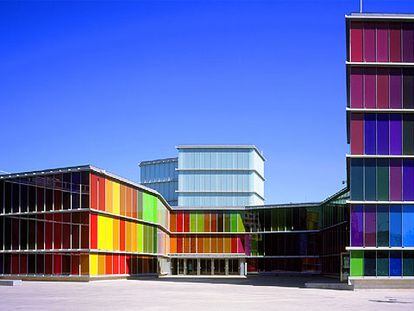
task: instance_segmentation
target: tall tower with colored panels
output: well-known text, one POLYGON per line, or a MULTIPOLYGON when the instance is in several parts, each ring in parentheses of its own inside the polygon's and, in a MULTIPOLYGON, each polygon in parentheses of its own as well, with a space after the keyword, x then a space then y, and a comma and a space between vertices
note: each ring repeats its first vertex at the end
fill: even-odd
POLYGON ((347 156, 350 191, 350 218, 351 226, 350 235, 351 275, 350 279, 354 284, 370 282, 371 285, 386 282, 390 285, 397 283, 413 282, 414 270, 414 15, 360 14, 352 14, 346 17, 347 51, 347 116, 349 152, 347 156))

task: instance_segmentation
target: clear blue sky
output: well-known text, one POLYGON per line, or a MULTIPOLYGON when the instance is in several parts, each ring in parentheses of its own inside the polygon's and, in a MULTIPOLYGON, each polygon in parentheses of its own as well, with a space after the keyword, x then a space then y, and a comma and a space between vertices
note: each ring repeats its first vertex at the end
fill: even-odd
MULTIPOLYGON (((346 179, 345 156, 347 152, 345 114, 345 14, 358 10, 359 0, 290 1, 205 1, 185 2, 163 1, 85 3, 43 2, 0 2, 0 106, 1 126, 0 169, 12 172, 91 163, 133 180, 139 180, 138 163, 143 160, 175 156, 177 144, 256 144, 266 156, 266 203, 319 200, 340 189, 342 181, 346 179)), ((365 10, 380 12, 414 12, 414 1, 383 1, 365 0, 365 10)))

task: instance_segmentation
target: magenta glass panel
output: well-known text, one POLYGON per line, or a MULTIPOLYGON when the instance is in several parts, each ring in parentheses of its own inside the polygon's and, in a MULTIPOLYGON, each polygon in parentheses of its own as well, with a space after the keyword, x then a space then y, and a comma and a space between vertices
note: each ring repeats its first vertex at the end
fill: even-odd
POLYGON ((377 150, 378 154, 383 155, 385 155, 389 154, 389 114, 378 114, 377 119, 377 150))
POLYGON ((413 62, 414 60, 414 30, 413 25, 409 24, 404 24, 403 29, 403 44, 402 42, 403 50, 403 62, 413 62))
POLYGON ((414 199, 414 160, 410 159, 404 159, 403 162, 403 200, 406 201, 413 201, 414 199))
POLYGON ((353 108, 363 108, 363 73, 362 69, 358 68, 351 68, 350 81, 350 102, 351 100, 350 107, 353 108))
POLYGON ((376 154, 376 115, 374 114, 366 114, 365 117, 365 130, 364 128, 365 136, 365 143, 364 141, 365 149, 365 154, 376 154))
POLYGON ((389 181, 390 189, 390 200, 393 201, 401 201, 402 199, 402 160, 400 159, 390 159, 390 183, 389 181))
POLYGON ((389 108, 389 70, 386 68, 379 68, 377 71, 377 88, 376 86, 377 92, 377 108, 385 108, 385 109, 389 108))
POLYGON ((399 114, 390 114, 390 154, 395 155, 401 155, 402 153, 402 116, 399 114))
POLYGON ((361 205, 351 205, 351 246, 363 246, 363 206, 361 205))
POLYGON ((375 38, 376 34, 375 27, 372 23, 367 23, 369 24, 364 24, 363 46, 364 54, 364 61, 367 62, 375 62, 376 60, 376 51, 375 53, 376 42, 375 38))
POLYGON ((246 235, 244 236, 245 242, 245 254, 249 256, 251 255, 251 235, 246 235))
POLYGON ((376 205, 365 205, 365 241, 364 246, 376 246, 376 205))
POLYGON ((363 24, 359 22, 351 22, 350 29, 350 57, 351 61, 356 62, 362 62, 363 58, 363 48, 362 50, 363 42, 363 24))
POLYGON ((402 107, 402 73, 400 69, 392 69, 390 72, 390 108, 397 109, 403 108, 402 107))
POLYGON ((399 23, 394 23, 390 24, 390 61, 393 62, 400 62, 401 60, 401 24, 399 23))
POLYGON ((364 90, 365 108, 376 108, 376 69, 374 68, 368 68, 365 70, 364 81, 364 90))
POLYGON ((388 24, 384 23, 382 23, 377 26, 377 61, 380 62, 388 62, 389 60, 388 39, 388 35, 389 33, 388 28, 388 24))

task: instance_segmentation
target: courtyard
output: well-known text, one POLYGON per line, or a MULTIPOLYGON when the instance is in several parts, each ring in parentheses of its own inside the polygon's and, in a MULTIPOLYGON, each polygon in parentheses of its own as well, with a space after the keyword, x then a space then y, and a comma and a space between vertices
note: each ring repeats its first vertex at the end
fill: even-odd
POLYGON ((326 282, 330 280, 310 278, 265 276, 261 277, 235 278, 203 278, 199 279, 181 278, 147 278, 127 280, 104 280, 87 283, 67 282, 33 282, 27 281, 20 285, 12 287, 0 286, 1 310, 38 310, 42 309, 55 310, 86 310, 111 309, 122 310, 129 309, 152 310, 299 310, 406 310, 414 309, 414 290, 407 289, 391 290, 357 290, 353 291, 312 289, 304 288, 305 282, 326 282))

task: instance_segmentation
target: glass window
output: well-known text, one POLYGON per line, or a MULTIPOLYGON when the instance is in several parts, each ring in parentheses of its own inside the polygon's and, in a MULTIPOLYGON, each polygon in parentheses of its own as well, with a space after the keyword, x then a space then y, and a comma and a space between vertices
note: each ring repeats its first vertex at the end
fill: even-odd
POLYGON ((376 154, 376 115, 374 114, 366 114, 365 117, 365 140, 364 144, 365 148, 365 154, 376 154))
POLYGON ((377 199, 381 201, 388 201, 389 199, 389 160, 387 159, 377 159, 377 199))
POLYGON ((365 251, 364 254, 364 276, 376 276, 376 252, 374 251, 365 251))
POLYGON ((364 246, 376 246, 376 205, 365 205, 365 241, 364 246))
POLYGON ((401 251, 391 251, 390 254, 390 276, 401 276, 402 274, 402 268, 401 251))
POLYGON ((388 276, 389 274, 389 252, 387 251, 378 251, 377 254, 377 276, 388 276))
POLYGON ((363 200, 363 195, 364 191, 363 187, 364 183, 363 164, 363 159, 354 159, 356 158, 352 159, 351 160, 350 184, 351 199, 354 200, 363 200))
POLYGON ((351 246, 363 246, 363 206, 361 205, 351 205, 351 246))
POLYGON ((399 23, 394 23, 390 24, 390 61, 393 62, 400 62, 401 60, 401 24, 399 23))
POLYGON ((372 201, 376 200, 377 199, 376 188, 377 188, 376 183, 376 159, 366 159, 365 162, 365 200, 372 201))
POLYGON ((402 225, 401 220, 401 205, 390 205, 390 246, 397 246, 397 247, 402 245, 402 233, 401 235, 402 230, 401 225, 402 225))
POLYGON ((404 72, 403 79, 403 108, 410 108, 410 109, 414 108, 414 71, 411 69, 403 69, 403 74, 404 72))
POLYGON ((404 251, 403 254, 403 275, 406 276, 414 276, 414 251, 404 251))
POLYGON ((363 57, 363 23, 357 22, 352 22, 350 28, 350 60, 356 62, 361 62, 363 57))
POLYGON ((403 246, 408 247, 413 247, 414 245, 414 205, 404 205, 403 207, 403 211, 402 215, 403 219, 402 221, 403 227, 403 236, 402 238, 403 242, 403 246))
POLYGON ((403 108, 402 107, 402 74, 400 69, 394 69, 394 68, 390 70, 390 91, 389 89, 390 97, 390 108, 397 109, 403 108))
MULTIPOLYGON (((406 201, 410 201, 414 200, 414 160, 410 159, 404 159, 403 162, 403 200, 406 201)), ((410 139, 413 140, 414 142, 414 139, 410 139)))
POLYGON ((377 119, 377 150, 378 154, 382 155, 386 155, 389 154, 389 114, 378 114, 377 119))
POLYGON ((389 206, 387 205, 378 205, 377 208, 377 246, 380 247, 382 246, 385 247, 389 246, 389 206))
POLYGON ((351 125, 350 129, 351 139, 350 141, 351 145, 351 154, 363 154, 364 152, 364 136, 363 129, 364 125, 363 120, 363 114, 357 113, 358 114, 352 113, 351 116, 351 125))

